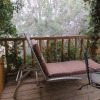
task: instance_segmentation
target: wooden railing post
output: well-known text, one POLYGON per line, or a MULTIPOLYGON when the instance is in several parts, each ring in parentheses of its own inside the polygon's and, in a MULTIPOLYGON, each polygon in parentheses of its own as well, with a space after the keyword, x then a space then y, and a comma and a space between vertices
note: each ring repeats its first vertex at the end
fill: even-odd
POLYGON ((68 60, 70 60, 70 54, 71 56, 70 49, 71 43, 71 39, 69 39, 68 42, 68 60))
POLYGON ((97 47, 95 52, 97 53, 95 54, 100 54, 100 39, 98 39, 97 42, 96 47, 97 47))
POLYGON ((80 44, 80 58, 82 58, 82 54, 83 46, 83 39, 81 39, 80 44))
POLYGON ((54 58, 56 62, 57 60, 57 39, 55 39, 54 42, 54 47, 55 51, 54 58))
POLYGON ((61 50, 62 48, 62 53, 61 56, 62 54, 61 58, 62 56, 61 61, 65 60, 64 59, 64 39, 62 39, 62 45, 61 50))
POLYGON ((39 40, 39 45, 41 52, 42 50, 42 40, 39 40))
POLYGON ((6 58, 7 68, 7 72, 10 72, 11 70, 11 66, 9 66, 9 62, 8 55, 8 45, 6 40, 5 43, 5 52, 6 58))
POLYGON ((51 41, 47 40, 47 46, 46 50, 47 56, 47 62, 49 62, 49 55, 50 57, 49 53, 50 47, 50 42, 51 41))
POLYGON ((0 57, 0 98, 3 91, 5 82, 5 77, 4 66, 3 57, 0 57))
POLYGON ((14 50, 17 58, 18 54, 17 43, 17 41, 14 41, 14 50))
POLYGON ((95 47, 96 47, 95 50, 95 58, 97 59, 95 59, 99 64, 100 62, 100 37, 99 37, 96 42, 95 47))
POLYGON ((24 62, 26 65, 26 47, 25 40, 23 40, 23 52, 24 62))

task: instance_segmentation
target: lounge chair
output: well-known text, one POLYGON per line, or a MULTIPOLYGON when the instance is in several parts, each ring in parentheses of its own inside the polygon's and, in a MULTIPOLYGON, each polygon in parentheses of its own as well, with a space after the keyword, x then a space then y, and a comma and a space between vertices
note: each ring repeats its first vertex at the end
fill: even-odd
MULTIPOLYGON (((86 69, 84 60, 76 60, 70 61, 60 62, 50 63, 46 63, 41 52, 37 43, 34 39, 32 41, 30 38, 26 33, 25 35, 26 39, 36 60, 36 64, 35 62, 34 66, 37 65, 38 65, 38 66, 44 77, 44 80, 41 82, 52 82, 56 81, 71 80, 82 79, 82 77, 78 75, 86 73, 86 69)), ((28 75, 26 74, 30 74, 28 73, 31 72, 31 71, 35 73, 36 77, 36 81, 38 85, 40 82, 38 76, 38 71, 40 70, 34 69, 36 67, 34 67, 29 70, 23 75, 22 74, 23 73, 21 69, 18 74, 19 78, 19 80, 17 76, 17 79, 18 83, 14 93, 14 97, 16 97, 16 93, 21 84, 21 83, 23 79, 24 78, 28 75), (20 72, 21 74, 19 74, 20 72)), ((23 67, 23 69, 27 68, 28 67, 23 67)), ((100 68, 100 67, 97 66, 97 69, 100 68)), ((94 63, 93 68, 95 65, 94 63)), ((27 66, 26 64, 25 66, 27 66)))
POLYGON ((62 62, 46 63, 41 52, 37 43, 34 39, 32 40, 30 40, 30 38, 26 33, 25 36, 30 47, 32 52, 35 57, 40 69, 41 69, 41 71, 43 74, 46 81, 53 81, 69 79, 81 79, 83 78, 76 76, 79 74, 85 73, 86 72, 85 65, 84 61, 80 60, 67 61, 63 62, 62 62))

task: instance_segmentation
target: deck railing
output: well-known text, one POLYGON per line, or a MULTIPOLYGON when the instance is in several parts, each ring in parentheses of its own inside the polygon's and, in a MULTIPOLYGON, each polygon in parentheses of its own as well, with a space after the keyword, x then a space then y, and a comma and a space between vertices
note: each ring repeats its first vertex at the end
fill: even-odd
MULTIPOLYGON (((41 51, 44 50, 45 50, 46 57, 47 58, 46 61, 49 62, 49 60, 48 60, 50 56, 49 52, 50 52, 51 41, 53 41, 53 46, 55 51, 57 50, 58 46, 58 41, 60 41, 60 46, 61 52, 60 52, 63 57, 64 55, 65 50, 67 50, 69 54, 71 47, 77 48, 79 51, 80 58, 82 56, 82 52, 83 46, 81 45, 85 45, 87 48, 88 49, 90 45, 91 39, 91 37, 89 36, 60 36, 58 37, 33 37, 30 39, 36 39, 38 41, 39 45, 41 51), (45 45, 45 49, 44 48, 44 44, 45 45)), ((2 38, 1 37, 0 42, 2 42, 4 47, 5 47, 6 58, 7 66, 7 71, 10 72, 11 72, 11 66, 9 66, 9 59, 7 59, 7 58, 9 54, 8 47, 9 49, 8 44, 10 42, 14 43, 13 44, 13 47, 16 54, 16 58, 18 55, 18 47, 17 43, 19 40, 21 45, 22 51, 21 56, 23 56, 24 63, 27 63, 27 46, 26 42, 27 43, 25 38, 2 38)), ((55 56, 55 60, 57 58, 56 54, 55 56)))

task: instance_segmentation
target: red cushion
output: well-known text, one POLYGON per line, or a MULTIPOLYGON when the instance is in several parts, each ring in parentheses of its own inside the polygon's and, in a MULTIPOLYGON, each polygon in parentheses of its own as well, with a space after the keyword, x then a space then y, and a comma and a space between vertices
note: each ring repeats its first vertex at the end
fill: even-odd
POLYGON ((95 62, 91 59, 88 59, 89 67, 90 67, 96 70, 99 69, 100 69, 100 64, 99 64, 95 62))
POLYGON ((49 77, 51 77, 56 76, 54 77, 58 76, 62 76, 67 75, 71 76, 69 75, 81 74, 86 72, 86 68, 85 63, 79 60, 75 60, 77 61, 69 61, 63 62, 51 63, 47 63, 47 69, 49 73, 49 77))
POLYGON ((38 60, 40 64, 40 66, 42 69, 45 75, 48 76, 49 72, 48 74, 47 66, 43 57, 43 55, 42 55, 39 47, 38 44, 34 44, 36 45, 33 45, 33 49, 38 60))
MULTIPOLYGON (((64 76, 68 75, 68 76, 77 74, 81 74, 86 73, 86 67, 84 59, 83 61, 77 60, 74 61, 69 61, 63 62, 51 63, 47 63, 47 69, 49 73, 49 77, 53 77, 54 75, 54 77, 59 76, 63 76, 66 75, 64 76)), ((88 59, 89 63, 89 67, 90 67, 96 70, 100 70, 100 64, 97 63, 90 59, 88 59)), ((94 72, 93 71, 93 70, 90 69, 90 71, 94 72)))

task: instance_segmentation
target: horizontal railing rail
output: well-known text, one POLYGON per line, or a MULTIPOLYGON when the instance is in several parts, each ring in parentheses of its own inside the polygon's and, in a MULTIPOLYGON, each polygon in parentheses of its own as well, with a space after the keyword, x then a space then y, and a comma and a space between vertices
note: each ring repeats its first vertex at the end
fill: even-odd
MULTIPOLYGON (((53 59, 51 57, 51 54, 53 54, 53 58, 54 61, 58 61, 58 58, 61 57, 61 59, 59 61, 61 60, 62 62, 66 53, 69 56, 65 59, 67 60, 70 60, 70 56, 74 53, 71 52, 71 48, 74 48, 74 52, 76 48, 78 51, 79 57, 82 58, 82 52, 83 46, 84 44, 87 48, 87 50, 90 46, 91 38, 91 36, 85 35, 83 36, 67 36, 51 37, 31 37, 31 39, 33 39, 37 40, 41 51, 43 52, 44 50, 45 54, 45 58, 47 62, 52 62, 49 60, 53 59), (52 52, 50 51, 51 49, 52 51, 52 52), (52 50, 51 48, 52 46, 52 50)), ((22 48, 21 51, 22 49, 21 55, 24 61, 24 63, 27 63, 27 43, 25 38, 1 38, 0 40, 5 48, 6 57, 7 69, 8 72, 11 72, 13 68, 11 66, 13 65, 11 65, 9 60, 8 58, 9 52, 9 48, 8 44, 10 41, 13 45, 12 44, 13 48, 13 49, 17 58, 18 54, 19 56, 19 48, 22 48), (20 47, 19 47, 18 42, 20 42, 20 47)), ((31 53, 30 55, 32 55, 31 53)))
MULTIPOLYGON (((31 37, 31 39, 42 40, 46 40, 59 39, 76 39, 74 38, 79 39, 81 39, 79 38, 84 39, 90 39, 92 37, 88 35, 83 35, 81 36, 64 36, 50 37, 31 37)), ((23 38, 0 38, 0 41, 11 41, 22 40, 22 41, 27 39, 23 38)))

